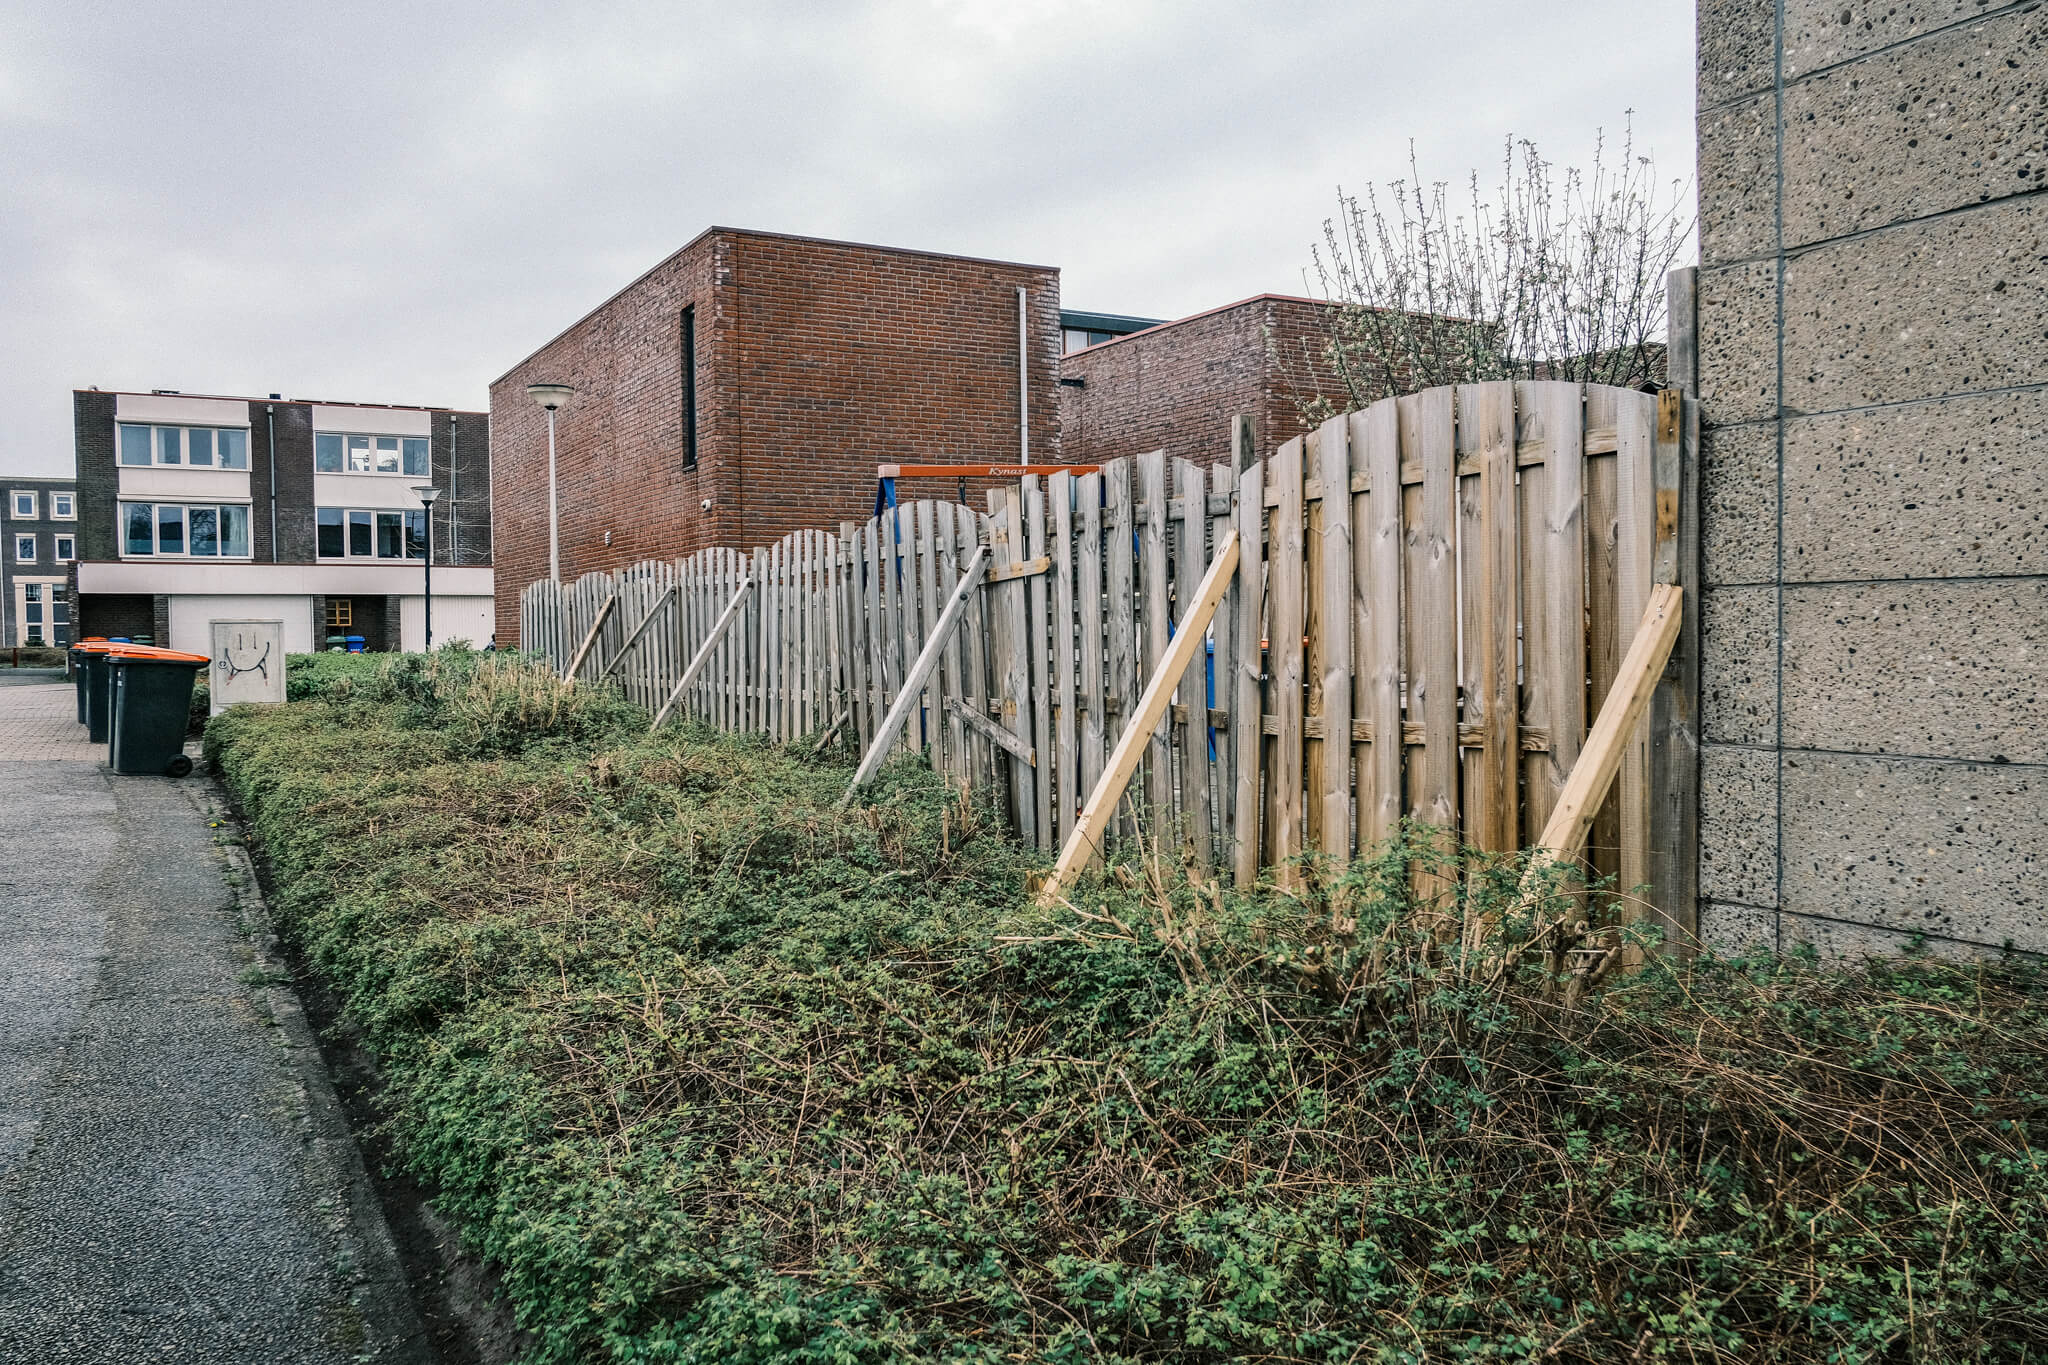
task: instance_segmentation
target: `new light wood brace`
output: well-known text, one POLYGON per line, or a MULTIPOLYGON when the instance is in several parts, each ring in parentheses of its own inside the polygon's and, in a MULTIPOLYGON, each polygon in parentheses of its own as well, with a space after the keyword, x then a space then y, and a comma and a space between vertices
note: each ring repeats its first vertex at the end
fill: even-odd
POLYGON ((1536 894, 1542 869, 1560 861, 1575 858, 1621 764, 1626 745, 1644 716, 1677 637, 1682 619, 1682 587, 1669 583, 1653 586, 1645 614, 1578 758, 1561 790, 1521 886, 1524 899, 1536 894))
POLYGON ((1038 892, 1041 905, 1056 903, 1064 886, 1087 865, 1099 845, 1108 822, 1169 703, 1174 689, 1204 641, 1209 624, 1235 573, 1239 557, 1239 538, 1234 530, 1216 548, 1215 555, 1169 645, 1152 672, 1138 706, 1125 725, 1107 765, 1064 844, 1053 872, 1038 892))
POLYGON ((911 668, 896 699, 882 723, 839 803, 842 809, 859 789, 871 781, 887 756, 896 734, 903 726, 910 712, 921 704, 921 693, 943 655, 947 641, 963 617, 968 602, 986 574, 990 558, 988 546, 978 546, 911 668))
POLYGON ((729 602, 650 725, 650 733, 661 725, 689 687, 693 684, 739 615, 754 586, 754 579, 750 576, 743 579, 729 602))

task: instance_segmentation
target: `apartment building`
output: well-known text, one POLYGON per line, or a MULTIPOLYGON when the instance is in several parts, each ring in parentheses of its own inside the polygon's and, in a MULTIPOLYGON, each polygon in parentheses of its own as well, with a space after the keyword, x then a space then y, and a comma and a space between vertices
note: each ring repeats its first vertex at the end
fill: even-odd
POLYGON ((337 638, 360 635, 369 649, 420 649, 425 643, 425 568, 431 538, 434 643, 463 637, 480 646, 491 638, 493 588, 488 413, 440 408, 92 389, 75 392, 77 558, 71 584, 80 634, 139 637, 182 650, 210 652, 213 620, 281 620, 287 652, 310 652, 337 638))
POLYGON ((748 546, 870 513, 879 463, 1009 461, 1054 459, 1058 451, 1058 369, 1063 340, 1056 268, 726 228, 712 227, 516 365, 492 385, 499 639, 516 639, 518 592, 549 573, 548 421, 525 388, 544 381, 575 389, 556 415, 560 564, 563 579, 718 544, 748 546))
POLYGON ((0 484, 6 499, 0 510, 0 645, 64 645, 72 642, 68 569, 77 556, 78 515, 75 482, 72 478, 13 477, 0 484))

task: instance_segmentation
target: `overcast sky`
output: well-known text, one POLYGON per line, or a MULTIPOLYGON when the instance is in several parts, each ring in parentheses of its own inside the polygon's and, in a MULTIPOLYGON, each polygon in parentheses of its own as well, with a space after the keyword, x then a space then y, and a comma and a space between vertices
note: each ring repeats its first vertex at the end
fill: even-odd
POLYGON ((1596 131, 1634 110, 1636 139, 1667 177, 1693 173, 1691 3, 1202 3, 1180 0, 879 0, 875 3, 432 4, 102 4, 87 0, 0 0, 0 344, 10 398, 0 430, 0 472, 69 473, 72 388, 92 386, 482 407, 490 379, 711 223, 1055 264, 1066 307, 1171 318, 1263 291, 1303 292, 1302 272, 1337 190, 1405 176, 1411 138, 1428 178, 1493 171, 1506 133, 1532 138, 1561 162, 1584 162, 1596 131))

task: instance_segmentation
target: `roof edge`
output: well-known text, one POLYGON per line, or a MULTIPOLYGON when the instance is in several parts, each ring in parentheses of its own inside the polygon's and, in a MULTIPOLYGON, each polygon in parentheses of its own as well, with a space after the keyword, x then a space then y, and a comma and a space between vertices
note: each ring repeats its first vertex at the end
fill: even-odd
POLYGON ((1155 335, 1168 329, 1253 305, 1276 302, 1304 304, 1317 307, 1337 307, 1331 300, 1267 292, 1258 294, 1136 331, 1113 337, 1062 356, 1063 361, 1090 354, 1120 344, 1155 335))
POLYGON ((492 388, 585 323, 654 274, 707 239, 719 235, 794 242, 822 246, 1037 271, 1058 272, 1060 267, 930 250, 713 224, 658 260, 488 382, 492 388))
POLYGON ((475 408, 428 404, 402 404, 288 396, 276 398, 266 395, 250 395, 177 391, 129 390, 88 387, 72 389, 74 395, 97 393, 118 396, 191 398, 219 401, 298 404, 379 409, 399 411, 448 412, 462 414, 488 416, 489 407, 475 408))

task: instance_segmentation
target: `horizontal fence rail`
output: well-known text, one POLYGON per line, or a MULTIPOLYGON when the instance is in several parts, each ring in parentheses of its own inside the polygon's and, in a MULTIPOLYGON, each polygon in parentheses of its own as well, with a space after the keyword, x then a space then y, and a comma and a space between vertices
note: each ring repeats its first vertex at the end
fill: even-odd
MULTIPOLYGON (((1073 830, 1219 547, 1235 541, 1236 571, 1148 734, 1106 843, 1143 841, 1245 884, 1311 850, 1346 859, 1390 836, 1404 816, 1443 827, 1481 849, 1508 851, 1534 841, 1550 816, 1649 600, 1676 533, 1677 397, 1574 383, 1502 381, 1427 390, 1334 418, 1240 470, 1147 454, 1079 474, 1028 475, 988 494, 985 509, 925 500, 744 552, 721 548, 523 592, 520 645, 591 681, 608 677, 647 710, 784 741, 841 736, 875 763, 890 752, 916 752, 953 783, 996 796, 1022 838, 1056 850, 1073 830)), ((1595 817, 1585 859, 1626 890, 1648 882, 1654 843, 1651 760, 1646 721, 1627 743, 1613 791, 1595 817)), ((1691 906, 1665 909, 1689 929, 1691 906)))

